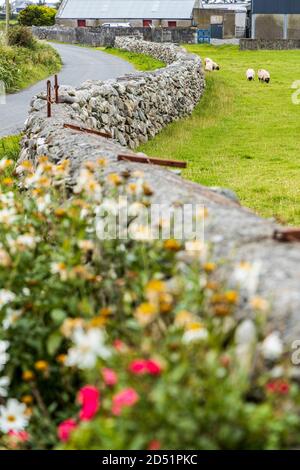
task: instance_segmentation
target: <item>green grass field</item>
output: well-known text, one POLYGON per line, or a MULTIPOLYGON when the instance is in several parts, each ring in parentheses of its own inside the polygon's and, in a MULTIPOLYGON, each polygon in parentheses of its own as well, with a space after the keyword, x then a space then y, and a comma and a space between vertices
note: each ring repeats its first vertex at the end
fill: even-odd
POLYGON ((127 51, 124 51, 120 49, 107 47, 100 47, 96 49, 119 57, 132 63, 137 70, 143 71, 147 71, 156 69, 164 67, 165 65, 164 63, 150 56, 127 51))
POLYGON ((291 99, 293 91, 290 87, 295 80, 300 80, 300 51, 241 51, 235 46, 187 45, 189 51, 199 54, 202 58, 211 57, 221 65, 221 70, 207 75, 207 88, 204 96, 191 117, 181 120, 170 125, 151 141, 138 149, 152 156, 163 156, 189 161, 188 169, 182 174, 187 178, 205 185, 229 187, 237 193, 242 203, 264 216, 274 216, 280 221, 300 225, 300 105, 293 105, 291 99), (245 72, 248 67, 269 69, 271 76, 270 85, 246 81, 245 72))

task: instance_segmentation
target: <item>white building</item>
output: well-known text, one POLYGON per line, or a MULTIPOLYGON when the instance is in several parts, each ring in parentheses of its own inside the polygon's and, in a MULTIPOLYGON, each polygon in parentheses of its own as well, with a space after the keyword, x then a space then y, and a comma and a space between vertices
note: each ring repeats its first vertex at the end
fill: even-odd
POLYGON ((141 27, 156 26, 172 27, 183 26, 192 26, 193 11, 195 0, 63 0, 57 16, 57 23, 70 26, 94 26, 109 22, 124 23, 130 23, 131 26, 141 27))

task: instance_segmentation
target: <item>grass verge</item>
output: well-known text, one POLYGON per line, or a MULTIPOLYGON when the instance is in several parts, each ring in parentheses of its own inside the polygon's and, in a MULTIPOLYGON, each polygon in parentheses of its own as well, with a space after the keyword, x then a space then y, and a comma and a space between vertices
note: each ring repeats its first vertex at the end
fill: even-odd
POLYGON ((5 158, 11 159, 13 160, 17 160, 20 150, 20 135, 15 135, 13 136, 5 137, 1 139, 0 140, 0 159, 5 158))
POLYGON ((280 221, 300 225, 300 164, 299 159, 300 107, 293 104, 291 99, 293 91, 291 87, 293 82, 300 79, 300 51, 241 51, 235 46, 190 45, 187 49, 203 57, 209 56, 221 64, 221 71, 207 75, 207 88, 203 98, 190 117, 171 124, 152 140, 138 148, 152 156, 169 157, 188 161, 189 165, 183 176, 204 185, 229 187, 237 193, 242 203, 264 216, 274 216, 280 221), (248 83, 245 78, 245 72, 248 67, 269 69, 271 73, 271 85, 260 84, 258 80, 248 83))
POLYGON ((51 46, 37 42, 32 49, 19 47, 12 47, 0 46, 0 81, 4 82, 8 93, 16 92, 37 82, 60 70, 62 63, 59 55, 51 46))

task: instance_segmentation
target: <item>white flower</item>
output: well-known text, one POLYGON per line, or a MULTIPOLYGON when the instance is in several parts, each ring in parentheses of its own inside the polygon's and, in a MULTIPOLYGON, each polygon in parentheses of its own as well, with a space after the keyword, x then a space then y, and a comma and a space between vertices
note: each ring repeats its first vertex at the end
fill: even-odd
POLYGON ((2 208, 4 209, 0 210, 0 223, 7 224, 5 225, 9 225, 13 224, 16 219, 16 213, 15 208, 2 208))
POLYGON ((208 332, 206 328, 200 327, 198 328, 192 328, 187 330, 183 335, 182 339, 183 343, 188 344, 192 342, 195 342, 205 340, 208 338, 208 332))
POLYGON ((151 228, 146 225, 138 224, 139 223, 134 223, 130 225, 129 230, 130 236, 133 240, 150 242, 154 239, 154 235, 151 230, 151 228))
POLYGON ((267 336, 263 342, 261 348, 263 357, 268 360, 273 361, 279 360, 284 351, 283 344, 280 338, 280 334, 278 331, 274 331, 274 332, 267 336))
POLYGON ((4 330, 6 330, 10 328, 22 314, 22 310, 15 310, 8 308, 6 314, 6 315, 2 323, 2 326, 4 330))
POLYGON ((1 289, 0 292, 0 310, 6 305, 14 301, 16 297, 16 295, 12 292, 8 290, 4 289, 1 289))
POLYGON ((260 274, 262 265, 262 261, 255 261, 251 264, 247 262, 241 262, 235 269, 233 273, 233 277, 234 281, 238 283, 239 287, 248 290, 249 295, 253 296, 256 293, 260 274))
POLYGON ((27 248, 30 249, 34 249, 39 239, 38 237, 35 237, 30 234, 22 234, 24 235, 20 235, 16 240, 16 243, 19 249, 23 250, 27 248))
POLYGON ((66 281, 68 277, 68 274, 67 269, 65 264, 61 262, 54 262, 52 263, 51 264, 51 273, 54 274, 59 274, 60 277, 62 281, 66 281))
POLYGON ((0 397, 6 397, 8 392, 7 393, 7 389, 9 385, 10 381, 8 377, 0 377, 0 397))
POLYGON ((109 349, 104 343, 104 333, 101 329, 95 328, 85 331, 81 328, 76 328, 73 333, 72 338, 74 345, 68 352, 68 355, 66 361, 66 365, 71 366, 76 366, 82 369, 88 369, 95 366, 98 357, 105 359, 111 356, 111 352, 109 349))
POLYGON ((2 371, 7 362, 9 358, 9 353, 8 355, 7 350, 9 346, 9 342, 7 341, 0 341, 0 371, 2 371))
POLYGON ((24 430, 28 423, 28 418, 26 415, 26 405, 17 401, 16 399, 8 399, 6 406, 0 406, 0 430, 5 434, 11 431, 20 431, 24 430))
POLYGON ((249 319, 245 319, 247 320, 242 321, 237 328, 235 334, 235 340, 236 344, 241 345, 247 345, 254 344, 256 341, 256 329, 254 324, 252 320, 249 319))

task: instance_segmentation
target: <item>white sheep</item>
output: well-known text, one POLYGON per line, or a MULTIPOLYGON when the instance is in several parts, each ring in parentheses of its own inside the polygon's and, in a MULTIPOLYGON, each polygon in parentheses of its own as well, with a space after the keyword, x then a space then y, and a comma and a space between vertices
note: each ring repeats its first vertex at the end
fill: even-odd
POLYGON ((219 70, 220 68, 218 64, 211 59, 209 58, 205 58, 205 69, 206 71, 210 71, 219 70))
POLYGON ((214 70, 213 69, 213 61, 209 58, 205 58, 204 62, 205 64, 205 70, 210 71, 214 70))
POLYGON ((248 81, 251 81, 255 79, 255 73, 254 69, 249 68, 246 72, 246 77, 248 81))
POLYGON ((259 70, 258 71, 258 78, 260 82, 270 83, 270 74, 267 70, 261 69, 259 70))

